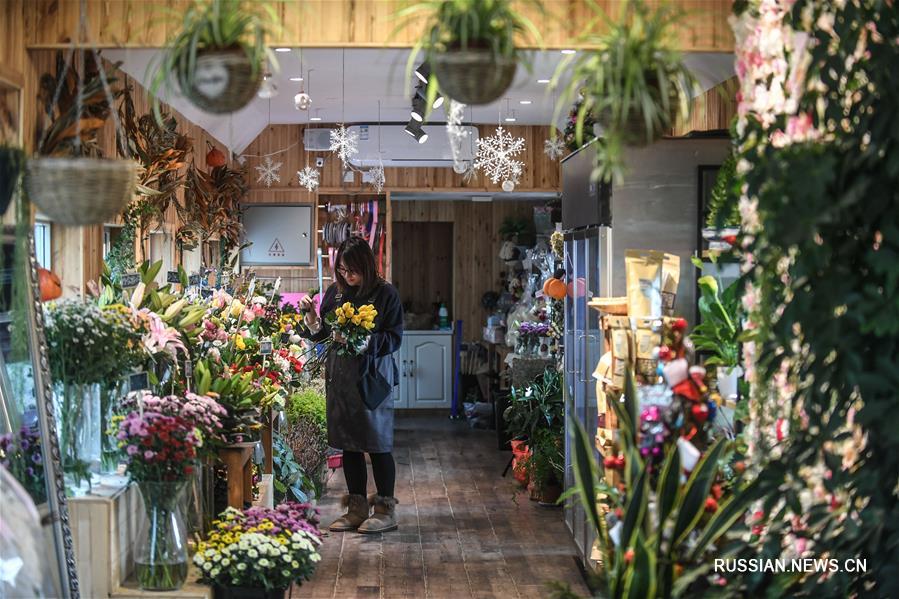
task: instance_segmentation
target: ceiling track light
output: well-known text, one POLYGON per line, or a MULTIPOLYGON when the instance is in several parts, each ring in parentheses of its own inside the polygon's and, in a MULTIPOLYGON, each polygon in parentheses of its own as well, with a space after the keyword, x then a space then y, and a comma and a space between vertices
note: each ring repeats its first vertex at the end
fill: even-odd
POLYGON ((414 120, 410 120, 404 130, 408 134, 414 138, 420 145, 427 142, 428 136, 423 129, 420 123, 414 120))
POLYGON ((413 97, 411 110, 410 115, 412 119, 418 122, 423 122, 425 116, 426 110, 426 105, 425 100, 420 97, 416 95, 417 96, 413 97))
POLYGON ((422 83, 427 84, 429 81, 431 70, 429 63, 426 61, 422 63, 415 69, 414 74, 422 83))
MULTIPOLYGON (((413 103, 415 98, 419 98, 426 103, 428 94, 427 86, 420 82, 416 87, 415 93, 413 97, 413 103)), ((438 109, 443 105, 445 98, 438 90, 434 101, 432 104, 432 109, 438 109)))

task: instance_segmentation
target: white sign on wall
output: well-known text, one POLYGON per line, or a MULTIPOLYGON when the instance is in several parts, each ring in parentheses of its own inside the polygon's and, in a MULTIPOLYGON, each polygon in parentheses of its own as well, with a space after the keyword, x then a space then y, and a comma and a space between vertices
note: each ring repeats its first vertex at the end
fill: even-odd
POLYGON ((245 205, 242 220, 245 231, 245 241, 252 244, 241 252, 241 263, 245 265, 302 266, 312 266, 313 230, 312 205, 264 205, 252 204, 245 205))

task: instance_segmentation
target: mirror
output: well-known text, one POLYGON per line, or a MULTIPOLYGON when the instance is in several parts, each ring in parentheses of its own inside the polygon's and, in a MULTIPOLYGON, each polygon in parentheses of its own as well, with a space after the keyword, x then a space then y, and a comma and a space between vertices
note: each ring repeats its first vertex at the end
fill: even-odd
MULTIPOLYGON (((0 512, 0 597, 80 597, 53 409, 48 357, 43 327, 43 315, 37 281, 37 269, 30 204, 20 195, 21 184, 9 187, 13 199, 0 228, 0 371, 0 460, 4 467, 0 477, 0 500, 4 508, 0 512)), ((0 78, 0 151, 21 148, 21 89, 0 78)), ((9 174, 15 166, 8 160, 0 162, 3 183, 17 180, 9 174)))

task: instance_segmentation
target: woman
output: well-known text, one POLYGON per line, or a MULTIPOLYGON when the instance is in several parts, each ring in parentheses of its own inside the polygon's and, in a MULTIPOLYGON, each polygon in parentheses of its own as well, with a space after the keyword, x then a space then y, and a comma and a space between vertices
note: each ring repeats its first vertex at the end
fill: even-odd
MULTIPOLYGON (((329 446, 343 450, 343 468, 347 489, 342 505, 347 508, 346 513, 329 526, 332 531, 358 531, 364 533, 379 533, 396 529, 394 486, 395 482, 395 463, 392 455, 394 418, 392 390, 398 382, 398 371, 392 354, 400 348, 403 331, 403 313, 397 290, 378 275, 373 253, 365 240, 354 236, 346 240, 339 248, 337 254, 336 282, 327 289, 321 303, 321 315, 327 315, 348 301, 356 307, 372 303, 377 311, 374 329, 361 356, 340 356, 332 351, 326 363, 327 425, 329 446), (367 474, 365 452, 370 455, 377 494, 367 497, 367 474)), ((336 343, 344 342, 339 333, 333 332, 315 310, 312 298, 307 295, 300 304, 306 311, 305 322, 311 331, 310 340, 321 341, 331 335, 336 343)))

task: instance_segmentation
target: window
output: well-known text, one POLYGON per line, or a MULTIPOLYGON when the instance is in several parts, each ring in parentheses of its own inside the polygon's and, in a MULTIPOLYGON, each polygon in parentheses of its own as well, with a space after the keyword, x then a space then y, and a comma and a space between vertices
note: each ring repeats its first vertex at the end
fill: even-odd
POLYGON ((51 247, 51 226, 49 222, 43 221, 36 221, 34 228, 34 237, 36 260, 40 266, 49 270, 53 268, 51 258, 52 254, 51 247))
POLYGON ((105 261, 114 244, 116 242, 122 231, 123 227, 119 225, 104 225, 103 248, 103 258, 105 261))

